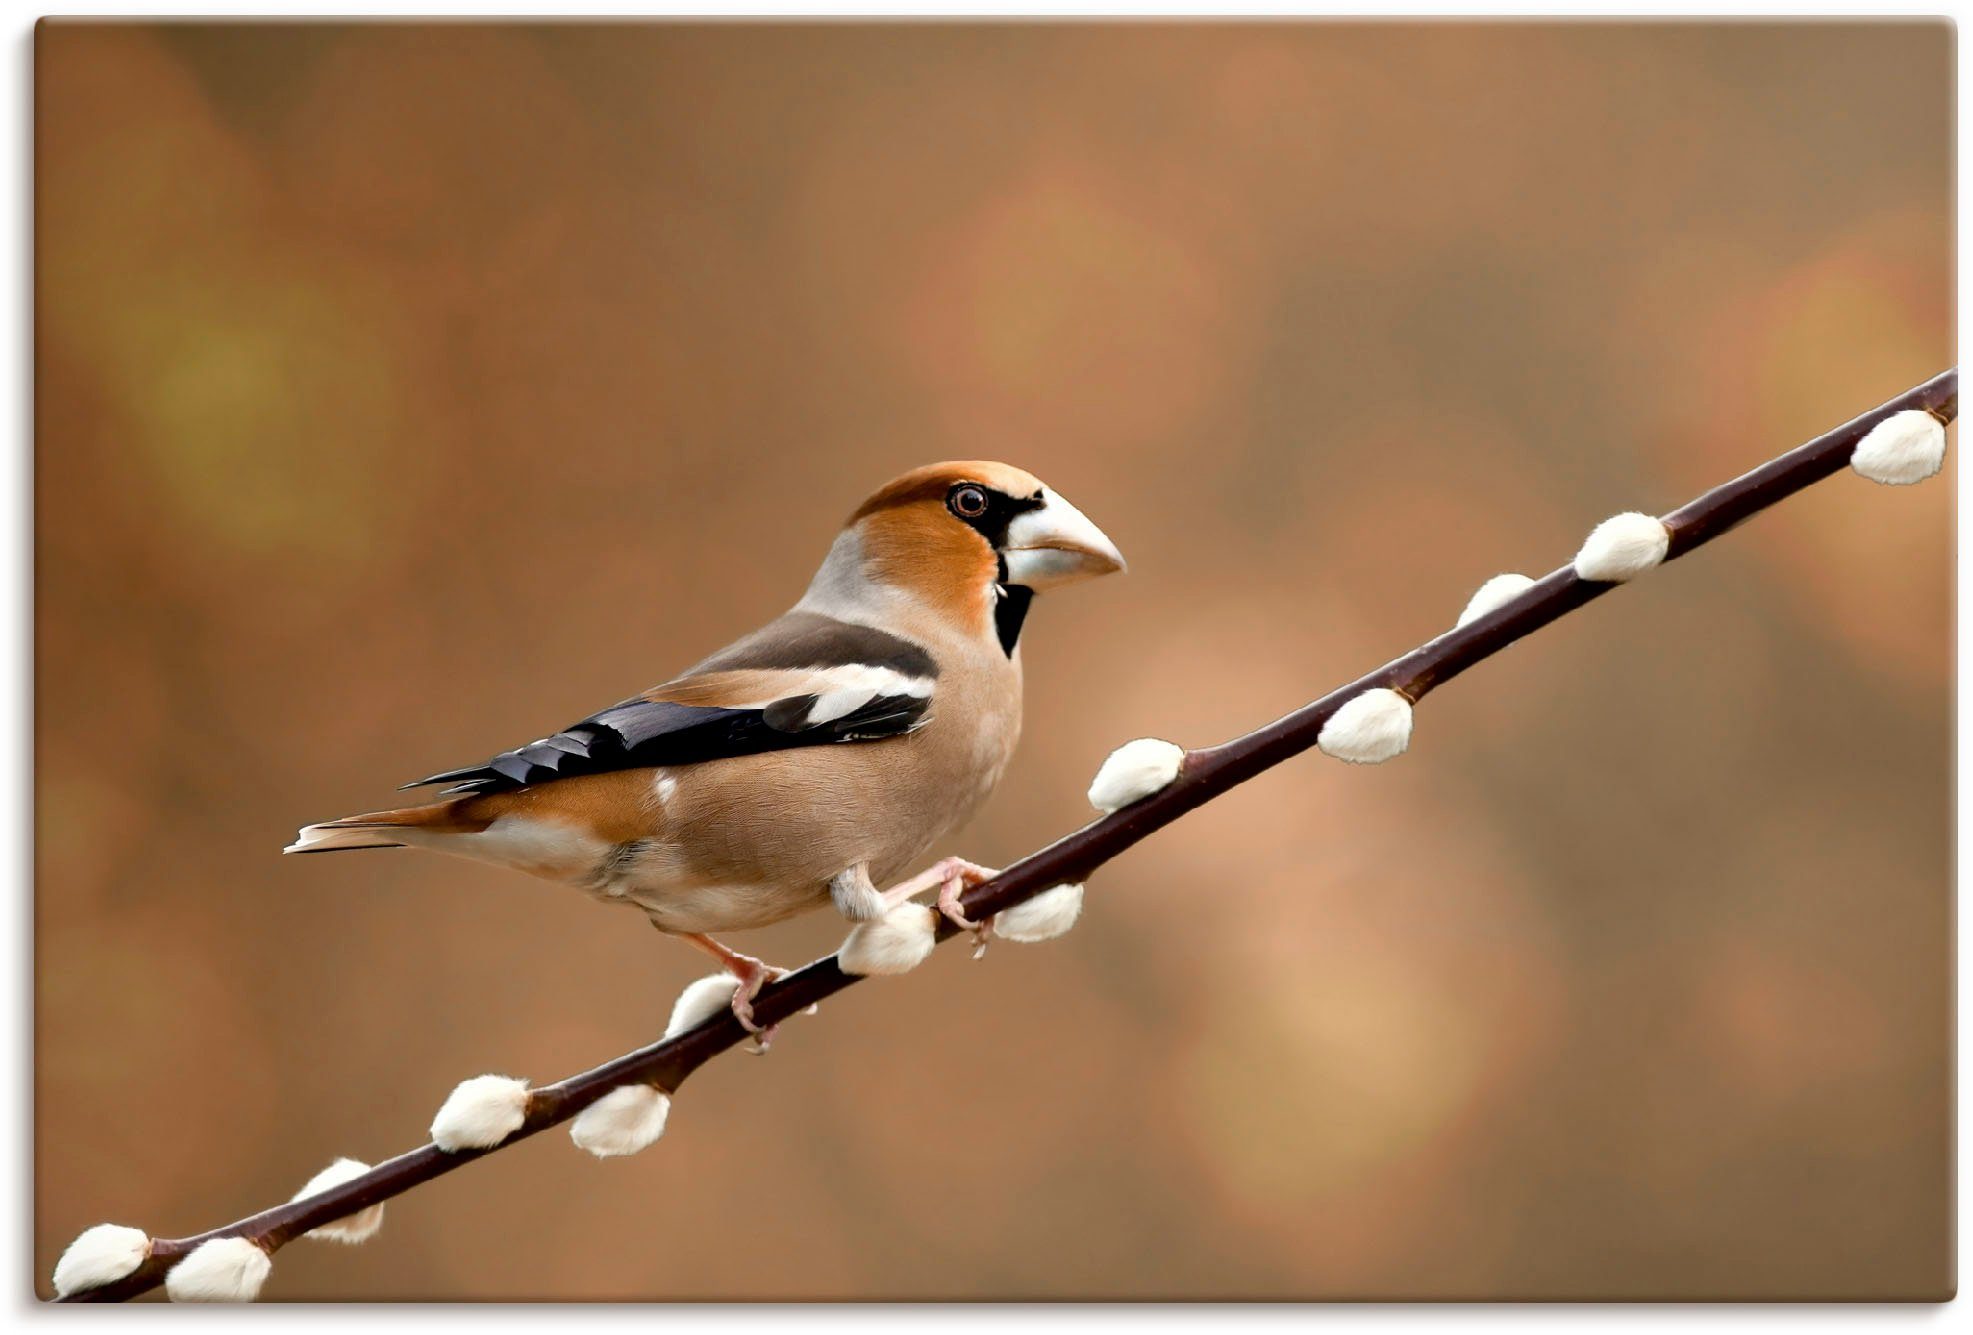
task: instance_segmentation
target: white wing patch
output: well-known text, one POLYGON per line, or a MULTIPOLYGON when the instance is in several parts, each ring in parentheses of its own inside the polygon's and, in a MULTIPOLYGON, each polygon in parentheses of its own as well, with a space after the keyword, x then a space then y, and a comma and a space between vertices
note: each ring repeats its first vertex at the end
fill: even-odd
POLYGON ((882 698, 930 699, 935 687, 934 679, 907 675, 885 667, 847 666, 828 669, 816 675, 824 689, 816 691, 817 698, 806 713, 806 726, 819 726, 847 716, 882 698))
POLYGON ((822 693, 806 714, 806 724, 813 726, 833 721, 861 708, 877 696, 877 692, 869 688, 846 688, 822 693))
POLYGON ((801 727, 817 727, 844 717, 883 697, 898 697, 920 700, 931 698, 936 684, 935 679, 910 675, 889 668, 860 665, 841 666, 775 674, 785 678, 785 684, 777 682, 775 694, 768 698, 734 703, 727 708, 764 709, 780 700, 811 694, 816 697, 802 718, 801 727))

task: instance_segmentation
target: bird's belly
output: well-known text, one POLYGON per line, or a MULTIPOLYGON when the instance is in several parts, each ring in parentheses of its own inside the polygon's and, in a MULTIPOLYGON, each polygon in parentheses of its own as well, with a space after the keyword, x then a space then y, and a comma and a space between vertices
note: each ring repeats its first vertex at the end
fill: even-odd
POLYGON ((751 884, 673 882, 660 886, 627 885, 617 897, 641 907, 659 929, 676 933, 721 933, 770 925, 809 910, 828 900, 826 888, 821 889, 751 884))
POLYGON ((929 847, 969 813, 979 796, 970 774, 927 763, 912 737, 871 743, 799 749, 681 769, 662 835, 674 846, 683 878, 696 885, 786 887, 788 891, 767 896, 777 904, 789 899, 800 908, 826 904, 830 878, 861 863, 880 885, 910 869, 929 847))
POLYGON ((661 930, 679 933, 725 932, 769 925, 814 907, 827 899, 826 883, 761 873, 767 869, 726 869, 724 874, 693 865, 677 844, 663 838, 646 838, 612 848, 578 884, 599 900, 641 908, 661 930))

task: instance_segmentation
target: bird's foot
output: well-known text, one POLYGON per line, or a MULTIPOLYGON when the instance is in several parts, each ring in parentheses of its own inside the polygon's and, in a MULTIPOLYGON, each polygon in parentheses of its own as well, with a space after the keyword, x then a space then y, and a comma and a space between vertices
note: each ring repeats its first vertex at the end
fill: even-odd
POLYGON ((682 938, 714 957, 737 980, 730 1004, 734 1017, 753 1039, 749 1051, 762 1055, 769 1049, 778 1025, 762 1026, 755 1021, 752 1003, 766 984, 785 976, 789 971, 736 951, 703 934, 688 934, 682 938))
POLYGON ((758 1056, 769 1051, 779 1025, 760 1026, 754 1018, 752 1002, 766 984, 785 976, 788 971, 752 957, 736 954, 728 966, 738 981, 731 1003, 731 1009, 736 1019, 751 1037, 749 1051, 758 1056))
POLYGON ((966 914, 960 900, 962 893, 994 877, 998 872, 958 857, 947 857, 915 876, 883 893, 887 906, 893 907, 934 886, 939 888, 937 907, 939 912, 958 927, 972 934, 974 941, 974 959, 981 958, 992 935, 992 919, 976 923, 966 914))
POLYGON ((970 932, 974 942, 972 957, 977 960, 983 957, 993 936, 994 919, 990 917, 980 922, 973 921, 966 914, 959 898, 966 889, 981 883, 995 873, 975 867, 974 872, 986 872, 983 876, 970 881, 956 874, 942 883, 937 903, 940 912, 962 930, 970 932))
POLYGON ((959 857, 946 857, 932 866, 883 892, 882 897, 887 910, 910 900, 921 892, 938 887, 937 910, 956 926, 972 934, 975 942, 974 959, 982 956, 992 935, 992 921, 977 923, 968 917, 959 899, 960 895, 997 875, 997 870, 984 867, 959 857))

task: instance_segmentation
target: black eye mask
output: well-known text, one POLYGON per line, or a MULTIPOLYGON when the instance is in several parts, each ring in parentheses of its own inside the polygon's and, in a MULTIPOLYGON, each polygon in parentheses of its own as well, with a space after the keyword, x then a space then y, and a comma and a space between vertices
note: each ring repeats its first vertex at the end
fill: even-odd
POLYGON ((1046 503, 1045 493, 1038 489, 1030 498, 1018 499, 976 483, 959 483, 948 492, 947 505, 950 512, 981 534, 994 549, 997 556, 994 617, 997 636, 1003 650, 1011 659, 1034 595, 1031 588, 1008 584, 1009 570, 1003 552, 1009 527, 1017 515, 1042 508, 1046 503), (978 491, 987 499, 983 513, 969 516, 961 512, 959 492, 969 488, 978 491))
POLYGON ((979 483, 961 482, 948 491, 946 502, 949 512, 983 536, 996 552, 1003 550, 1009 526, 1018 515, 1042 508, 1046 503, 1045 495, 1039 490, 1030 498, 1018 499, 979 483), (960 492, 969 488, 985 496, 986 508, 978 516, 962 513, 958 501, 960 492))

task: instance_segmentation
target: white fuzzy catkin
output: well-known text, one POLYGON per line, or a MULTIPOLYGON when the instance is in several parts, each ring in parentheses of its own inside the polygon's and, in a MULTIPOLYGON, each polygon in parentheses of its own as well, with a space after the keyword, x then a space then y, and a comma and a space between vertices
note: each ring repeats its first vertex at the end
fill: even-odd
POLYGON ((1063 884, 1048 889, 1021 904, 1000 912, 993 919, 994 936, 1018 943, 1035 943, 1050 940, 1065 934, 1076 924, 1084 902, 1084 887, 1080 884, 1063 884))
POLYGON ((526 1081, 489 1073, 462 1081, 450 1094, 437 1113, 431 1127, 431 1136, 437 1147, 448 1152, 496 1147, 521 1127, 525 1119, 528 1090, 526 1081))
POLYGON ((137 1269, 150 1254, 150 1239, 141 1229, 105 1223, 90 1227, 77 1236, 60 1257, 53 1271, 52 1282, 58 1296, 64 1297, 122 1279, 137 1269))
POLYGON ((838 954, 838 965, 846 973, 861 976, 894 975, 905 973, 918 966, 930 954, 936 943, 934 935, 938 914, 931 906, 906 901, 890 909, 884 917, 853 927, 838 954))
POLYGON ((1574 571, 1580 579, 1601 582, 1622 582, 1627 581, 1661 564, 1667 554, 1670 535, 1662 521, 1652 516, 1636 512, 1626 512, 1605 520, 1592 531, 1574 559, 1574 571))
POLYGON ((247 1238, 227 1237, 209 1240, 195 1249, 168 1272, 165 1283, 168 1296, 174 1302, 253 1302, 271 1273, 271 1260, 266 1252, 247 1238))
POLYGON ((1930 478, 1941 469, 1946 449, 1945 425, 1930 413, 1920 410, 1906 410, 1894 414, 1874 426, 1856 446, 1851 459, 1851 467, 1864 478, 1887 485, 1910 485, 1930 478))
MULTIPOLYGON (((379 1202, 349 1215, 318 1226, 302 1236, 312 1239, 332 1241, 353 1245, 367 1240, 382 1227, 385 1203, 379 1202)), ((370 1165, 345 1157, 338 1159, 310 1179, 290 1200, 298 1201, 344 1184, 370 1171, 370 1165)))
POLYGON ((1095 809, 1107 814, 1145 798, 1168 786, 1178 776, 1184 756, 1183 749, 1170 742, 1154 738, 1139 738, 1124 744, 1111 753, 1102 764, 1088 791, 1088 800, 1095 809))
POLYGON ((1536 583, 1532 578, 1518 573, 1504 573, 1490 578, 1477 589, 1456 620, 1456 627, 1462 627, 1511 601, 1536 583))
POLYGON ((696 1027, 712 1017, 730 1009, 739 981, 734 975, 724 972, 700 978, 689 985, 678 996, 663 1035, 666 1040, 696 1027))
POLYGON ((669 1095, 649 1084, 636 1083, 617 1087, 582 1111, 574 1120, 570 1129, 571 1138, 577 1146, 599 1158, 634 1154, 648 1147, 663 1135, 670 1106, 669 1095))
POLYGON ((1325 722, 1318 736, 1317 745, 1326 755, 1352 763, 1367 764, 1381 763, 1405 752, 1412 729, 1412 707, 1402 694, 1387 688, 1371 688, 1347 701, 1325 722))

